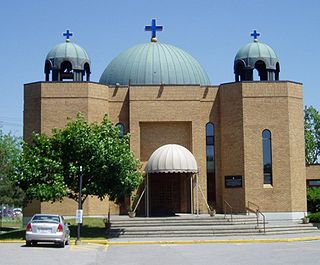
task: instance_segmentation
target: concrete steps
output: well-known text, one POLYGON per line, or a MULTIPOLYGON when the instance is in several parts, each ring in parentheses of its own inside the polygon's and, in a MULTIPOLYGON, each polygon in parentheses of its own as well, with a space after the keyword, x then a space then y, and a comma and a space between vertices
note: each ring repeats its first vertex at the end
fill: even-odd
MULTIPOLYGON (((226 220, 223 215, 213 217, 205 216, 199 216, 199 217, 191 215, 187 217, 141 218, 123 218, 111 220, 111 226, 108 232, 108 238, 130 238, 175 237, 202 237, 235 236, 258 235, 264 235, 262 223, 260 221, 258 229, 255 216, 235 216, 231 222, 230 218, 226 220)), ((283 234, 320 233, 319 230, 311 224, 302 224, 290 222, 270 222, 266 224, 266 234, 272 235, 283 234)))

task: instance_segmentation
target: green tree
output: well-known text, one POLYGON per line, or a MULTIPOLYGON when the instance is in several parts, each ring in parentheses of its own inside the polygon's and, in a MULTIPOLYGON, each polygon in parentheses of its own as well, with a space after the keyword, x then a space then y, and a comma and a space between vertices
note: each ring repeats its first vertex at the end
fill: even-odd
POLYGON ((320 212, 320 188, 316 187, 311 187, 307 189, 307 201, 308 211, 312 213, 315 213, 320 212))
POLYGON ((34 134, 32 144, 25 143, 23 147, 24 151, 21 157, 18 174, 16 176, 16 182, 25 191, 28 200, 52 201, 59 200, 66 196, 77 201, 79 190, 79 169, 81 165, 83 169, 82 203, 89 196, 96 196, 102 199, 108 195, 110 199, 118 202, 126 196, 130 196, 133 190, 138 187, 142 179, 139 169, 140 163, 134 157, 129 146, 129 134, 121 138, 119 129, 110 122, 106 115, 100 124, 86 122, 83 116, 79 114, 77 119, 68 123, 64 129, 53 130, 53 135, 49 137, 45 135, 34 134))
POLYGON ((308 107, 306 105, 304 112, 304 117, 305 139, 305 151, 306 163, 309 164, 313 164, 317 162, 320 154, 320 115, 318 111, 313 107, 312 106, 308 107))
POLYGON ((0 129, 0 204, 5 204, 21 206, 24 198, 24 194, 20 188, 15 185, 11 178, 14 174, 17 161, 20 154, 21 150, 20 146, 21 142, 20 138, 13 136, 10 134, 6 134, 0 129))

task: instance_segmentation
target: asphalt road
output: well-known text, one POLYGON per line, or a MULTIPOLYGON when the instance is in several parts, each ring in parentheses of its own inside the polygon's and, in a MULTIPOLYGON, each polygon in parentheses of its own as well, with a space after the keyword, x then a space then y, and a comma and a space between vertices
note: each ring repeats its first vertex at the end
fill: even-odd
POLYGON ((136 265, 143 265, 147 264, 158 265, 180 265, 199 264, 203 265, 210 264, 235 264, 242 265, 287 264, 319 264, 320 256, 320 241, 307 241, 305 242, 275 243, 234 243, 222 244, 218 243, 212 244, 175 244, 153 245, 119 245, 105 246, 89 244, 84 244, 80 246, 68 246, 64 249, 52 247, 48 245, 41 245, 37 247, 24 247, 23 245, 10 243, 6 244, 0 244, 0 265, 44 265, 70 264, 81 265, 136 265))

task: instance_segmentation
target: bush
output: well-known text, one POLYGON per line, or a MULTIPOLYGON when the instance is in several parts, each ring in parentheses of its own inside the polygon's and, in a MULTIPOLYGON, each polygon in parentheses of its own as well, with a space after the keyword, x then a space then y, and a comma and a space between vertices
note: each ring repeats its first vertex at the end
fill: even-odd
POLYGON ((320 223, 320 212, 316 212, 318 213, 312 213, 308 215, 308 217, 310 220, 310 222, 316 223, 320 223))
POLYGON ((316 213, 320 212, 320 188, 314 187, 310 187, 312 188, 308 188, 307 193, 307 203, 308 211, 312 213, 316 213))

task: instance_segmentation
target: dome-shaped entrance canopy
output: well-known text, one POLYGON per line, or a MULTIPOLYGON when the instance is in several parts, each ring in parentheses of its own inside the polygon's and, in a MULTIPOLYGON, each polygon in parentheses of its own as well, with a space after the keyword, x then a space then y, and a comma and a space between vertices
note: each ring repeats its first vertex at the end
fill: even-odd
POLYGON ((101 76, 99 82, 108 85, 114 85, 118 84, 122 85, 139 84, 173 84, 177 85, 182 84, 205 85, 209 85, 210 83, 208 76, 198 61, 189 54, 183 50, 174 46, 157 42, 149 42, 151 43, 140 44, 125 50, 112 60, 101 76))
POLYGON ((197 163, 193 155, 189 150, 182 146, 175 144, 168 144, 158 148, 158 149, 154 151, 149 160, 147 166, 147 172, 150 173, 198 173, 198 168, 197 163))

